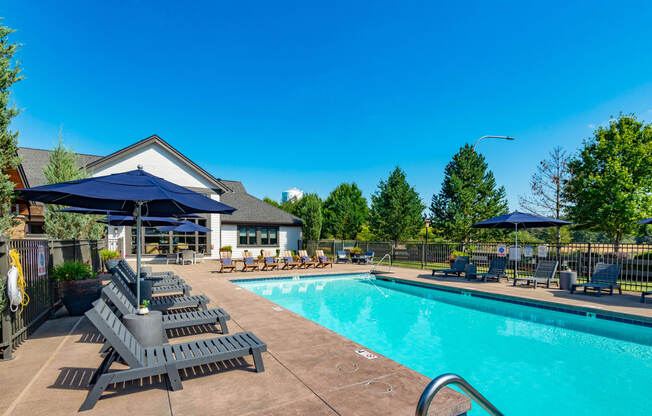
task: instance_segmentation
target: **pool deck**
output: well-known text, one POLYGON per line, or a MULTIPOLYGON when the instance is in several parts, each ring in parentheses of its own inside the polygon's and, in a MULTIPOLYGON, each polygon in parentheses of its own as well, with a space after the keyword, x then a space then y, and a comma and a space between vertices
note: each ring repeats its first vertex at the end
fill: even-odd
MULTIPOLYGON (((371 350, 298 315, 278 307, 273 303, 232 283, 230 279, 295 275, 299 274, 364 272, 369 268, 353 265, 341 265, 323 270, 236 273, 226 274, 216 273, 216 262, 207 261, 196 265, 154 265, 154 270, 176 270, 193 288, 192 293, 203 293, 211 299, 209 306, 225 308, 231 315, 229 326, 230 332, 251 331, 268 344, 268 352, 262 354, 266 372, 254 373, 251 357, 224 365, 198 367, 182 373, 183 389, 179 391, 168 391, 165 379, 154 378, 141 381, 145 388, 129 383, 117 385, 106 391, 93 410, 82 413, 90 415, 113 415, 123 413, 148 415, 413 415, 418 398, 430 379, 379 354, 377 359, 367 360, 354 352, 358 349, 371 350)), ((87 318, 63 316, 45 322, 28 340, 15 351, 13 360, 0 363, 0 383, 3 393, 0 397, 0 416, 32 414, 67 415, 76 413, 88 391, 88 380, 101 361, 98 353, 102 340, 87 318)), ((445 388, 433 402, 429 414, 443 416, 463 414, 471 407, 470 398, 445 388)), ((170 337, 171 343, 218 336, 214 328, 203 328, 185 336, 170 337)), ((111 368, 121 368, 118 363, 111 368)))

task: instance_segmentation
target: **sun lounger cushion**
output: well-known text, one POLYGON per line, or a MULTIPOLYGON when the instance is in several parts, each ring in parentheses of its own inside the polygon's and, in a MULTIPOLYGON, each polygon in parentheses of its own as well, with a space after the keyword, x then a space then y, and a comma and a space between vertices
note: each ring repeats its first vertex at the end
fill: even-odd
POLYGON ((221 262, 225 265, 232 265, 232 261, 231 258, 223 258, 225 259, 221 259, 221 262))

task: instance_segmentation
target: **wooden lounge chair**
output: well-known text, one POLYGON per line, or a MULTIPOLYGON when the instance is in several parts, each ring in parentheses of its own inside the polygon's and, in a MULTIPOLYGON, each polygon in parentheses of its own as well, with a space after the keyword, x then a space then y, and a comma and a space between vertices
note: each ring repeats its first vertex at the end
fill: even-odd
POLYGON ((488 272, 484 273, 469 273, 464 276, 469 280, 472 278, 481 279, 484 283, 489 279, 494 279, 500 281, 500 277, 507 277, 505 271, 509 260, 505 257, 497 257, 492 259, 488 272))
POLYGON ((300 263, 294 261, 292 253, 288 250, 289 251, 285 251, 282 253, 283 259, 283 265, 281 269, 293 269, 300 266, 300 263))
POLYGON ((457 256, 454 261, 452 267, 448 269, 432 269, 432 276, 435 276, 435 273, 442 273, 444 277, 450 274, 454 274, 459 277, 465 270, 465 268, 469 261, 469 256, 457 256))
POLYGON ((587 289, 595 289, 597 292, 597 296, 601 296, 602 289, 609 289, 609 294, 612 295, 615 288, 618 288, 619 294, 623 294, 621 288, 617 281, 621 268, 621 264, 616 264, 596 263, 590 283, 574 284, 571 287, 570 294, 574 293, 575 289, 579 287, 584 287, 584 293, 587 293, 587 289))
POLYGON ((234 271, 236 267, 233 263, 231 256, 231 252, 230 251, 226 251, 224 252, 220 252, 220 266, 221 266, 219 271, 220 273, 227 272, 232 272, 234 271))
POLYGON ((350 260, 346 252, 347 251, 342 250, 341 251, 337 251, 336 262, 337 263, 348 263, 351 261, 350 260))
MULTIPOLYGON (((156 296, 151 299, 148 308, 153 310, 166 311, 176 308, 183 308, 192 307, 206 310, 206 306, 210 301, 205 295, 192 295, 190 296, 156 296)), ((124 280, 116 274, 112 274, 111 279, 117 288, 127 297, 131 304, 137 305, 136 295, 132 291, 124 280)))
POLYGON ((641 293, 641 297, 640 301, 641 303, 645 303, 645 297, 649 295, 652 295, 652 291, 644 291, 641 293))
POLYGON ((86 316, 106 339, 111 348, 89 382, 92 387, 79 411, 91 410, 109 385, 161 375, 166 377, 171 390, 179 390, 183 389, 179 370, 226 361, 251 355, 257 372, 265 371, 261 352, 267 351, 266 344, 261 341, 251 332, 242 332, 231 335, 176 344, 144 347, 139 343, 104 302, 97 302, 93 308, 86 312, 86 316), (112 363, 119 357, 130 369, 109 372, 112 363))
POLYGON ((249 271, 247 270, 253 271, 260 270, 260 266, 259 265, 254 259, 251 253, 252 252, 247 252, 247 254, 243 256, 244 263, 243 264, 243 270, 241 271, 249 271))
POLYGON ((534 289, 536 289, 538 283, 545 283, 548 289, 551 281, 559 281, 555 278, 558 265, 558 261, 547 260, 543 260, 538 263, 537 267, 533 276, 524 277, 520 276, 514 279, 513 286, 517 286, 516 285, 518 281, 526 281, 528 286, 533 281, 534 289))
POLYGON ((329 265, 330 265, 332 269, 333 265, 333 262, 324 254, 323 250, 316 250, 316 252, 315 252, 318 262, 316 266, 316 267, 320 267, 324 268, 329 265))
POLYGON ((269 251, 265 251, 263 255, 264 255, 263 260, 263 265, 261 269, 262 271, 273 270, 277 269, 279 267, 279 263, 276 262, 274 258, 274 253, 269 251))
MULTIPOLYGON (((152 283, 152 294, 157 295, 177 293, 183 293, 184 296, 188 296, 192 287, 184 283, 173 283, 166 278, 156 278, 150 280, 152 283)), ((122 278, 127 283, 135 284, 136 280, 136 275, 130 273, 131 269, 125 267, 119 263, 114 267, 108 269, 112 274, 116 274, 122 278)))
POLYGON ((299 250, 298 252, 300 259, 301 263, 299 267, 307 268, 311 267, 311 266, 316 268, 317 262, 313 261, 308 255, 306 250, 299 250))
MULTIPOLYGON (((228 327, 226 321, 230 319, 229 315, 223 308, 212 308, 212 309, 179 313, 166 314, 162 315, 163 330, 209 324, 210 325, 219 325, 222 334, 228 334, 228 327)), ((115 307, 119 317, 124 315, 137 313, 137 309, 125 295, 118 289, 114 283, 110 283, 102 288, 102 297, 112 303, 115 307)), ((163 338, 167 338, 165 332, 163 338)))

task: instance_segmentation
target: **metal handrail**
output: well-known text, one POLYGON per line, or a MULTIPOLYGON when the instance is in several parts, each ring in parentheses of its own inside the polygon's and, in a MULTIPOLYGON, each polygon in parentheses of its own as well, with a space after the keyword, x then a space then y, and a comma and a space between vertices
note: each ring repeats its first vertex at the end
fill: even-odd
POLYGON ((449 384, 455 384, 474 400, 491 415, 496 416, 503 416, 503 414, 481 394, 464 379, 458 375, 450 373, 446 373, 439 376, 432 380, 425 388, 419 400, 416 410, 415 416, 426 416, 431 403, 438 392, 445 386, 449 384))
POLYGON ((374 273, 376 269, 382 262, 385 258, 388 258, 389 260, 389 270, 387 271, 391 271, 391 265, 392 267, 391 259, 391 255, 389 254, 385 254, 371 269, 369 273, 372 274, 374 273))

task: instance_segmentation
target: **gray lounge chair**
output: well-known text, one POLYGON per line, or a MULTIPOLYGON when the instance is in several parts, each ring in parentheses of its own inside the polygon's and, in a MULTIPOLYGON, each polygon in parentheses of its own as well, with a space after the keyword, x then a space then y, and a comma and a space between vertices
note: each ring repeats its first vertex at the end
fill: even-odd
MULTIPOLYGON (((155 286, 165 286, 183 284, 186 282, 171 272, 148 272, 145 270, 152 269, 145 266, 141 268, 141 277, 144 273, 144 279, 150 281, 155 286)), ((111 271, 112 268, 118 268, 127 275, 128 281, 135 281, 136 275, 135 271, 131 267, 124 259, 119 260, 109 260, 106 262, 107 270, 111 271)))
POLYGON ((615 288, 618 288, 619 294, 623 294, 621 288, 617 281, 621 268, 621 264, 616 264, 596 263, 593 274, 589 283, 577 284, 573 284, 571 287, 570 294, 574 293, 576 288, 580 287, 584 287, 584 293, 587 293, 587 289, 595 289, 597 292, 597 296, 601 296, 602 289, 609 289, 609 294, 612 295, 615 288))
MULTIPOLYGON (((192 295, 190 296, 157 296, 151 299, 148 308, 153 310, 166 311, 176 308, 192 307, 206 310, 206 306, 210 301, 205 295, 192 295)), ((132 305, 137 306, 137 300, 135 295, 124 280, 118 274, 111 274, 111 280, 115 285, 128 299, 132 305)))
POLYGON ((444 276, 448 276, 450 274, 454 274, 460 276, 465 270, 465 268, 469 261, 469 256, 457 256, 451 268, 447 269, 432 269, 432 276, 435 276, 435 273, 443 273, 444 276))
POLYGON ((559 281, 555 278, 558 265, 558 261, 547 260, 543 260, 538 263, 537 267, 533 276, 520 276, 514 280, 513 285, 515 287, 518 281, 526 281, 528 286, 532 281, 535 289, 536 289, 538 283, 545 283, 547 288, 551 287, 550 286, 550 282, 554 280, 559 281))
POLYGON ((645 297, 649 295, 652 295, 652 291, 645 291, 641 293, 641 297, 640 301, 641 303, 645 303, 645 297))
MULTIPOLYGON (((223 308, 215 308, 213 309, 167 314, 162 315, 163 330, 200 325, 217 325, 219 324, 222 334, 228 334, 228 327, 226 321, 230 319, 229 315, 223 308)), ((137 313, 137 310, 128 297, 124 295, 114 283, 110 283, 102 289, 102 297, 110 301, 115 307, 120 316, 137 313)))
POLYGON ((484 273, 470 273, 466 274, 466 277, 469 281, 471 278, 480 279, 485 282, 489 279, 494 279, 500 281, 500 277, 507 277, 505 272, 507 265, 508 261, 506 257, 497 257, 491 260, 488 272, 484 273))
POLYGON ((171 390, 179 390, 183 388, 178 370, 235 359, 251 355, 257 372, 265 371, 261 353, 267 350, 266 344, 260 340, 252 332, 242 332, 231 335, 177 344, 144 347, 138 342, 106 304, 101 300, 95 303, 95 307, 85 313, 88 318, 105 338, 112 347, 90 380, 92 387, 79 410, 83 411, 92 409, 108 386, 112 384, 161 375, 166 377, 171 390), (130 369, 108 372, 111 365, 119 357, 130 369))
MULTIPOLYGON (((184 283, 170 283, 166 280, 155 280, 145 279, 152 282, 152 294, 158 295, 176 293, 183 293, 184 296, 188 296, 192 287, 184 283)), ((108 268, 110 273, 118 275, 127 283, 134 284, 136 281, 136 275, 128 272, 131 271, 118 263, 113 267, 108 268)))

